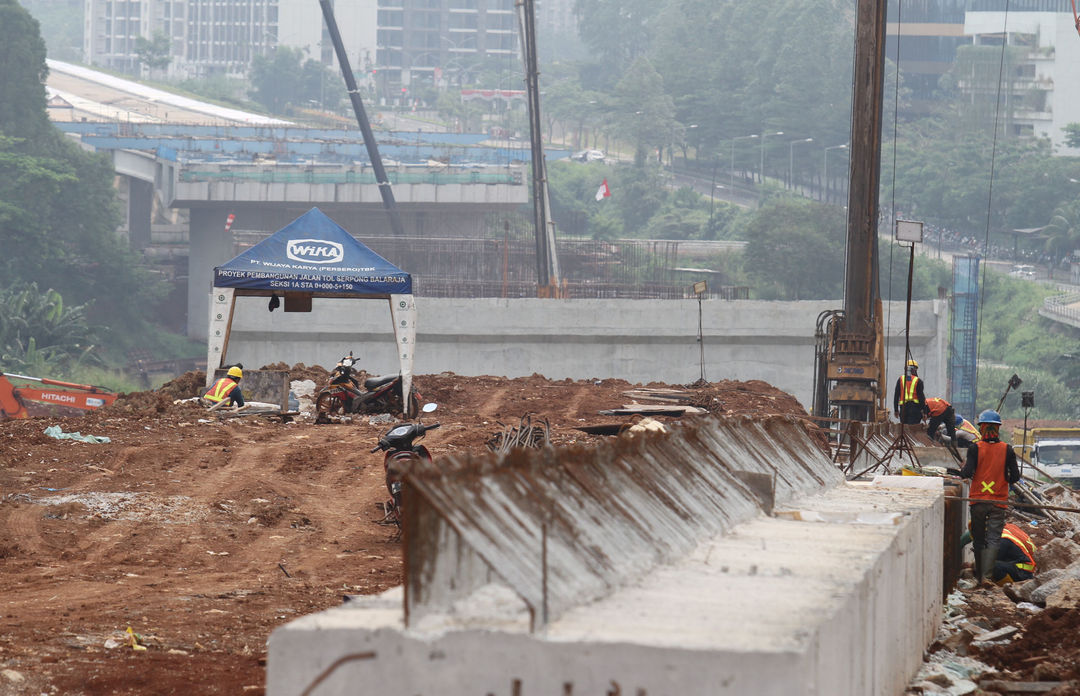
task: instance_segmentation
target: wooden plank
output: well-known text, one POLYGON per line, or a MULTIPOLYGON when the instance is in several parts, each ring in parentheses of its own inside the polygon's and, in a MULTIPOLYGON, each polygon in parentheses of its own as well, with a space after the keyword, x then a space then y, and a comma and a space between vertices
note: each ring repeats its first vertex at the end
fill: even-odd
POLYGON ((652 405, 630 404, 618 409, 600 410, 597 414, 606 416, 617 415, 661 415, 678 416, 708 413, 703 409, 691 406, 670 406, 652 405))
POLYGON ((974 638, 974 642, 985 642, 997 640, 1007 637, 1020 630, 1016 627, 1011 625, 989 632, 985 632, 975 636, 974 638))
POLYGON ((984 691, 990 691, 1002 694, 1033 694, 1046 693, 1062 686, 1064 682, 1051 682, 1047 681, 1035 682, 1012 682, 1004 680, 984 680, 979 683, 979 688, 984 691))

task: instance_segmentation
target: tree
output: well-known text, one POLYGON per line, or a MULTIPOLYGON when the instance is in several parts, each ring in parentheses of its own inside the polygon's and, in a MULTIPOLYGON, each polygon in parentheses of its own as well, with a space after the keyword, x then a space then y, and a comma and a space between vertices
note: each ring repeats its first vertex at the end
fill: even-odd
POLYGON ((591 50, 594 56, 611 71, 620 74, 637 58, 647 52, 651 35, 652 21, 663 8, 665 3, 652 0, 577 0, 575 10, 578 20, 578 30, 582 40, 591 50))
POLYGON ((154 31, 153 37, 149 40, 142 36, 137 37, 135 51, 140 63, 148 68, 152 74, 156 70, 164 70, 171 62, 169 37, 160 31, 154 31))
POLYGON ((615 87, 614 113, 616 133, 633 144, 635 153, 635 165, 642 168, 651 149, 662 149, 674 142, 675 135, 682 128, 675 119, 674 101, 664 91, 663 80, 646 58, 638 58, 615 87))
POLYGON ((0 82, 0 128, 6 135, 24 139, 23 145, 43 136, 52 129, 45 116, 46 97, 43 85, 48 73, 46 65, 46 47, 40 36, 38 22, 14 0, 0 0, 0 74, 4 75, 0 82))
POLYGON ((755 295, 764 299, 797 300, 822 299, 840 299, 843 291, 845 235, 844 211, 836 206, 826 206, 805 200, 788 198, 775 200, 759 209, 748 222, 741 235, 748 241, 744 254, 744 268, 753 281, 755 295))
POLYGON ((0 305, 4 308, 0 315, 0 359, 8 370, 27 371, 31 374, 70 374, 72 369, 81 363, 88 361, 100 364, 100 358, 92 352, 97 339, 95 330, 88 325, 84 306, 65 306, 60 293, 52 289, 41 292, 35 282, 0 288, 0 305))
POLYGON ((288 105, 294 105, 304 100, 304 74, 302 62, 303 54, 301 50, 279 45, 270 55, 256 56, 253 62, 251 76, 252 89, 250 93, 251 97, 272 112, 283 113, 288 105))
POLYGON ((85 152, 52 127, 45 112, 45 52, 35 23, 14 0, 0 0, 0 101, 0 250, 0 277, 6 283, 39 282, 80 305, 94 299, 92 313, 108 318, 113 330, 121 332, 153 313, 153 303, 133 302, 133 298, 153 299, 162 293, 161 284, 139 269, 138 258, 116 233, 120 218, 113 182, 115 175, 109 156, 85 152))

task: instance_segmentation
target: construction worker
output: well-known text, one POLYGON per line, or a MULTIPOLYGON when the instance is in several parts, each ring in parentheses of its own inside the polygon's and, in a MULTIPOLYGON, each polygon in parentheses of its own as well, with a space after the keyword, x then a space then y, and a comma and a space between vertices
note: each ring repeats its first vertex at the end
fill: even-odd
POLYGON ((893 403, 895 416, 899 419, 902 424, 912 425, 921 423, 925 408, 925 399, 923 382, 918 376, 918 363, 913 359, 909 359, 906 364, 906 373, 898 378, 894 391, 893 403))
POLYGON ((215 382, 202 397, 203 401, 210 406, 210 411, 216 410, 227 403, 237 410, 245 408, 245 403, 239 384, 243 376, 241 367, 234 365, 229 368, 225 376, 215 382))
MULTIPOLYGON (((1002 533, 1001 541, 993 568, 991 579, 994 583, 1001 585, 1028 580, 1034 576, 1037 566, 1034 558, 1035 544, 1021 528, 1011 523, 1005 523, 1002 533)), ((971 543, 971 535, 969 530, 961 537, 961 544, 971 543)))
POLYGON ((980 437, 978 429, 966 419, 956 413, 954 423, 956 435, 956 441, 959 446, 968 447, 978 441, 980 437))
POLYGON ((955 412, 953 406, 946 400, 937 397, 933 397, 925 400, 925 413, 929 416, 927 431, 928 438, 934 439, 939 430, 939 426, 944 425, 950 441, 954 441, 956 437, 955 426, 955 412))
POLYGON ((1008 444, 1000 441, 999 436, 1001 417, 995 410, 982 411, 978 419, 981 440, 968 448, 966 462, 961 471, 961 479, 971 479, 969 497, 975 500, 970 506, 970 515, 976 580, 981 586, 988 583, 996 561, 1005 522, 1006 503, 1009 495, 1009 485, 1019 480, 1020 476, 1014 451, 1008 444))

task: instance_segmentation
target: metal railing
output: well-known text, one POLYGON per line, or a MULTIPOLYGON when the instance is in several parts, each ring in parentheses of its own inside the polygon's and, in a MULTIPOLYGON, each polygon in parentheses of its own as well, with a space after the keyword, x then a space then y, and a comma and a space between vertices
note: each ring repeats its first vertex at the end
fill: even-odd
MULTIPOLYGON (((344 170, 318 171, 297 171, 294 167, 287 170, 268 169, 252 170, 183 170, 178 174, 181 183, 225 181, 238 181, 268 183, 348 184, 363 184, 376 185, 377 181, 373 171, 344 170)), ((521 170, 496 172, 482 171, 388 171, 387 175, 391 184, 431 184, 435 185, 458 184, 498 184, 521 185, 525 182, 521 170)))

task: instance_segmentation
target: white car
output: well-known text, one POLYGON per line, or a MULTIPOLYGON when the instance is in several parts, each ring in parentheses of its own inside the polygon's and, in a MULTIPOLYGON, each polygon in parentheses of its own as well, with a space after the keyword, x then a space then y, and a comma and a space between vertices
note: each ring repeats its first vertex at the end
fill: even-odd
POLYGON ((1035 270, 1033 266, 1029 265, 1015 265, 1009 273, 1009 276, 1021 278, 1033 278, 1035 275, 1035 270))
POLYGON ((603 151, 592 149, 594 150, 583 150, 573 154, 572 159, 582 162, 587 162, 602 161, 605 159, 605 155, 603 151))

